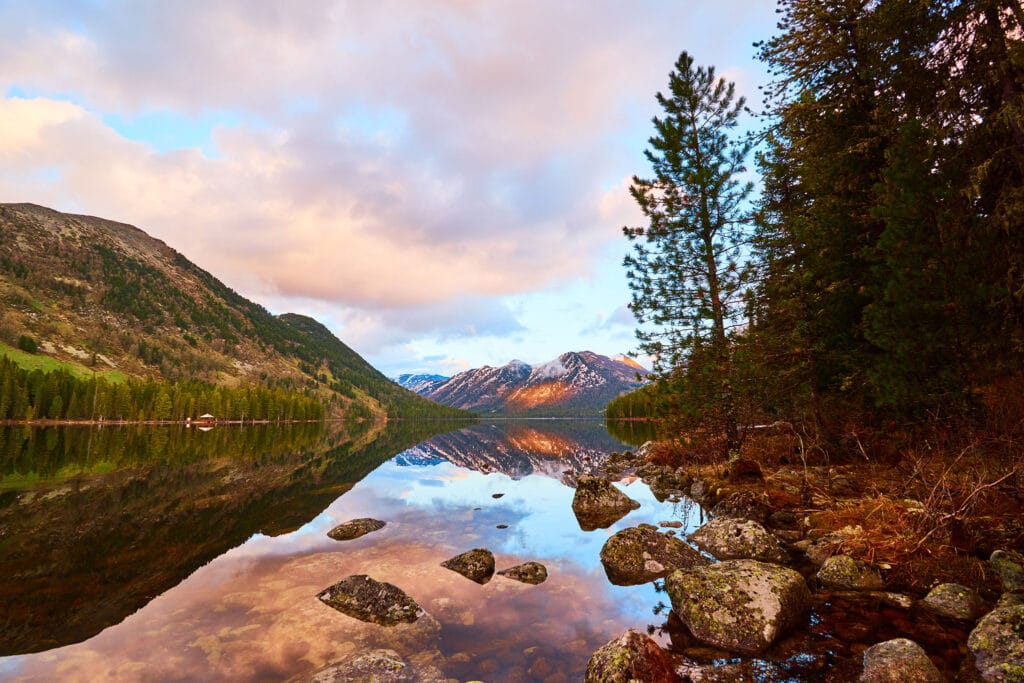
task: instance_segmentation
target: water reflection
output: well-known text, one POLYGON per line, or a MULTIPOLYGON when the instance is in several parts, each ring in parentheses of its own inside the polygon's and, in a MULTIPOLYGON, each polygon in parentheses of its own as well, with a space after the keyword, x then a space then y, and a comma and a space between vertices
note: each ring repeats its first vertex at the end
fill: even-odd
MULTIPOLYGON (((607 581, 597 555, 610 533, 641 522, 680 521, 683 533, 697 525, 698 510, 688 503, 659 503, 640 481, 623 488, 642 505, 608 530, 582 532, 571 510, 572 490, 561 481, 566 470, 591 468, 622 446, 598 424, 528 423, 478 425, 422 443, 385 462, 346 446, 346 456, 316 458, 300 471, 311 474, 261 478, 264 466, 244 469, 254 492, 281 480, 290 495, 274 498, 263 520, 288 514, 293 521, 319 505, 297 529, 274 537, 260 533, 216 558, 118 624, 82 643, 38 654, 0 659, 0 674, 28 680, 216 680, 289 679, 358 651, 387 646, 413 661, 435 664, 449 676, 465 680, 580 680, 591 652, 626 628, 662 627, 665 615, 653 613, 663 598, 652 585, 616 588, 607 581), (320 603, 315 594, 350 574, 365 574, 401 587, 428 612, 415 624, 386 628, 354 620, 320 603), (549 580, 536 587, 498 576, 482 587, 440 566, 442 561, 476 546, 494 551, 498 570, 533 559, 547 565, 549 580), (385 528, 352 541, 334 542, 325 533, 339 523, 359 516, 386 520, 385 528), (341 463, 349 464, 349 476, 341 476, 341 463)), ((197 467, 198 476, 184 475, 164 503, 152 497, 107 516, 131 531, 136 516, 155 521, 121 544, 124 572, 134 559, 128 549, 162 556, 162 564, 186 565, 175 559, 191 543, 204 546, 226 535, 216 526, 249 513, 247 508, 219 514, 211 525, 194 524, 229 486, 212 486, 200 505, 186 493, 215 475, 197 467), (177 526, 180 542, 170 548, 158 530, 180 506, 195 511, 177 526), (143 510, 156 505, 156 516, 143 510)), ((86 570, 66 579, 69 589, 79 589, 93 579, 86 570)), ((390 447, 376 446, 378 457, 390 447)))

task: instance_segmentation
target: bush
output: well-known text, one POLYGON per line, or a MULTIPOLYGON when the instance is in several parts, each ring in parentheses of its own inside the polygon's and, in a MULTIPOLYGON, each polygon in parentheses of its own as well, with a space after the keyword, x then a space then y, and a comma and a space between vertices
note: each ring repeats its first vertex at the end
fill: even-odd
POLYGON ((26 335, 21 335, 18 340, 17 347, 21 350, 34 355, 38 350, 38 346, 34 339, 26 335))

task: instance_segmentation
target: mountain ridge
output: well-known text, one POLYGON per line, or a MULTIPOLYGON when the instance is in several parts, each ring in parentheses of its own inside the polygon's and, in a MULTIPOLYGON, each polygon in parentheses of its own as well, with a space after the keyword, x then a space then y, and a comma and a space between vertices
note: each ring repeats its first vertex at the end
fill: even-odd
MULTIPOLYGON (((115 369, 127 377, 172 382, 192 378, 215 385, 276 387, 318 396, 339 415, 346 412, 362 417, 429 413, 436 408, 420 396, 394 384, 319 322, 293 312, 275 316, 259 304, 246 299, 162 241, 131 225, 92 216, 69 214, 32 204, 0 204, 0 343, 11 347, 24 346, 70 366, 91 367, 93 371, 115 369)), ((438 405, 435 412, 452 414, 438 405)))
POLYGON ((644 384, 636 375, 649 372, 634 361, 627 362, 588 351, 562 353, 551 361, 533 366, 516 359, 500 367, 485 366, 461 372, 443 381, 418 381, 414 379, 423 375, 403 375, 407 380, 399 382, 438 403, 477 412, 516 415, 573 416, 598 415, 609 401, 644 384))

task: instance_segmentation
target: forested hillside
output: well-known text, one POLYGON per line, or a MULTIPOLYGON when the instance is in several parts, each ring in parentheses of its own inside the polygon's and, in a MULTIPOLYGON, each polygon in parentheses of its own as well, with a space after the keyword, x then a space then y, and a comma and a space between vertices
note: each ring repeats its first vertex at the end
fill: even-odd
POLYGON ((276 316, 240 295, 160 241, 131 226, 92 217, 68 215, 34 205, 0 204, 0 343, 7 346, 4 353, 36 373, 32 378, 6 373, 0 385, 9 387, 6 415, 16 419, 68 414, 117 415, 131 419, 167 415, 165 395, 175 417, 188 406, 208 405, 217 417, 241 418, 290 412, 314 417, 324 411, 300 408, 302 395, 325 405, 329 413, 363 418, 378 415, 450 415, 456 412, 428 401, 392 383, 320 324, 301 315, 276 316), (91 405, 107 393, 116 407, 102 412, 91 405), (140 382, 114 387, 127 376, 140 382), (41 376, 52 371, 67 371, 66 375, 41 376), (31 390, 21 397, 14 385, 31 390), (46 358, 47 363, 36 363, 28 356, 46 358), (70 389, 75 376, 84 381, 70 389), (167 384, 162 391, 153 382, 167 384))

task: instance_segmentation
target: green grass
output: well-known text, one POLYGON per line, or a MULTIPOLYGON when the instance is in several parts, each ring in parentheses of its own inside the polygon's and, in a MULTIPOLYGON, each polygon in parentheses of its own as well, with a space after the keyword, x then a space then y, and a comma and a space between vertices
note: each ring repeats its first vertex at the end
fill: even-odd
POLYGON ((31 354, 9 346, 0 341, 0 356, 7 356, 20 367, 28 371, 37 370, 48 372, 59 370, 67 370, 73 375, 81 379, 90 379, 95 375, 115 384, 125 382, 128 376, 121 371, 105 369, 97 371, 79 364, 62 361, 41 353, 31 354))

